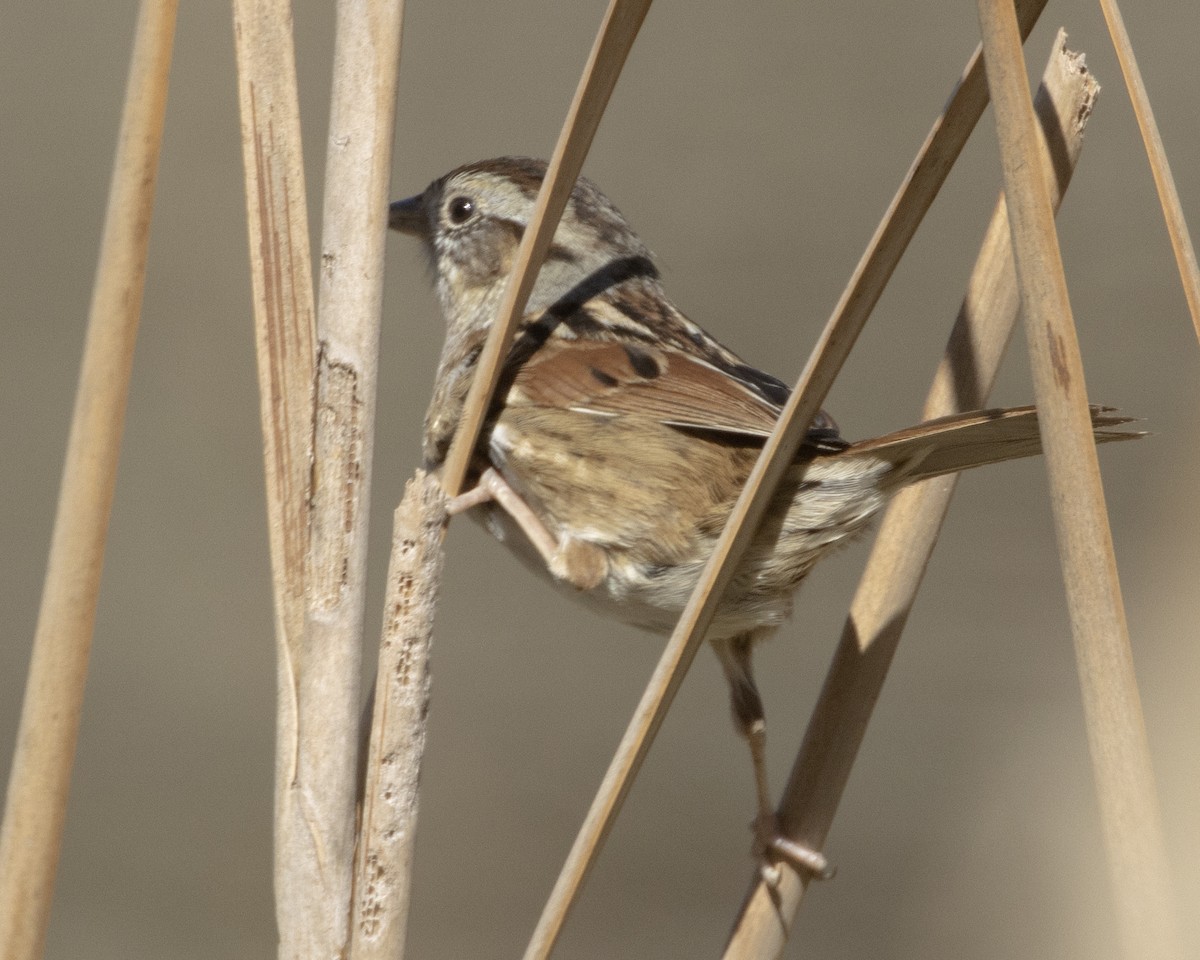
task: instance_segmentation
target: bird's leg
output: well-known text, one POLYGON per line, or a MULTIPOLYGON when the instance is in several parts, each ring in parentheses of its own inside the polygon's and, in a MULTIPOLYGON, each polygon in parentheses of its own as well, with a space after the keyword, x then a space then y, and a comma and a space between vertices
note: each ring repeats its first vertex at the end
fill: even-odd
POLYGON ((720 660, 730 687, 732 712, 736 727, 749 745, 754 772, 758 811, 754 826, 755 836, 755 853, 762 861, 761 875, 769 885, 776 886, 779 881, 778 867, 769 861, 772 855, 785 858, 801 869, 823 880, 832 877, 833 869, 824 855, 781 835, 768 788, 765 757, 766 731, 763 705, 753 677, 751 663, 753 644, 757 636, 755 632, 747 632, 730 638, 713 641, 713 646, 720 660))
POLYGON ((446 511, 453 516, 484 503, 494 502, 514 520, 546 563, 552 575, 582 590, 590 589, 598 585, 607 573, 607 561, 602 550, 595 545, 565 535, 556 540, 542 520, 527 503, 493 467, 484 471, 475 487, 449 500, 446 511))

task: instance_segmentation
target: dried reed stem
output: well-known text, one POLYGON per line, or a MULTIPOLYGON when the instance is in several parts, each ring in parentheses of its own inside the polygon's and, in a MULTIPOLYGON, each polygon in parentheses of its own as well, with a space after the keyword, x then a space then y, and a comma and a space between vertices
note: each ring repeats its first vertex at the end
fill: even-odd
POLYGON ((31 960, 43 954, 75 751, 140 310, 176 17, 177 0, 145 0, 140 6, 76 397, 41 602, 0 837, 0 956, 8 960, 31 960))
POLYGON ((342 0, 338 4, 326 170, 317 318, 316 414, 311 426, 313 451, 309 505, 310 538, 306 574, 306 619, 302 643, 288 650, 295 711, 294 741, 279 746, 295 759, 287 788, 288 848, 277 851, 303 884, 285 924, 300 939, 282 952, 315 957, 342 955, 350 941, 360 720, 361 658, 370 488, 388 187, 391 162, 402 8, 402 0, 342 0))
POLYGON ((330 911, 324 867, 313 846, 322 839, 309 826, 297 747, 300 725, 298 668, 304 652, 306 558, 309 544, 309 490, 314 394, 314 306, 290 7, 288 0, 234 0, 233 9, 263 438, 268 525, 276 622, 277 664, 277 735, 275 783, 275 893, 281 957, 333 957, 345 942, 347 896, 343 896, 340 911, 330 911))
POLYGON ((445 498, 438 480, 420 470, 408 484, 404 498, 394 514, 393 538, 363 799, 362 823, 357 854, 351 957, 355 960, 399 960, 403 955, 417 814, 419 769, 425 742, 429 689, 428 661, 437 593, 441 577, 445 523, 445 498))
MULTIPOLYGON (((987 103, 987 91, 977 50, 944 112, 935 123, 855 271, 758 460, 707 565, 655 669, 562 868, 524 956, 528 960, 547 957, 624 800, 692 660, 718 603, 779 479, 791 463, 803 436, 907 245, 987 103)), ((1020 6, 1025 33, 1031 29, 1046 0, 1025 0, 1020 6)))
POLYGON ((517 325, 595 134, 621 70, 650 5, 650 0, 611 0, 609 4, 553 152, 529 224, 526 229, 495 320, 477 364, 477 370, 464 405, 464 411, 442 472, 442 482, 451 497, 461 492, 469 464, 517 325))
POLYGON ((1149 99, 1132 47, 1131 42, 1116 0, 1099 0, 1134 109, 1148 157, 1196 334, 1200 338, 1200 269, 1183 214, 1180 201, 1149 99))
MULTIPOLYGON (((958 478, 954 474, 909 488, 897 495, 885 516, 844 627, 841 640, 780 804, 779 821, 783 835, 815 849, 822 848, 937 538, 958 478)), ((1001 195, 987 231, 954 326, 922 413, 925 420, 984 406, 1017 317, 1019 304, 1006 206, 1001 195)), ((1061 201, 1082 146, 1083 133, 1098 87, 1079 57, 1065 50, 1065 33, 1059 31, 1036 101, 1043 134, 1042 165, 1053 187, 1056 207, 1061 201)), ((774 891, 756 879, 734 925, 724 956, 726 960, 779 957, 807 886, 807 878, 788 869, 774 891)))
POLYGON ((1009 0, 977 0, 988 77, 993 96, 1018 279, 1042 434, 1056 531, 1067 596, 1104 835, 1116 902, 1117 924, 1127 957, 1172 958, 1181 956, 1155 788, 1091 426, 1081 360, 1046 184, 1037 162, 1037 135, 1017 26, 1009 0))

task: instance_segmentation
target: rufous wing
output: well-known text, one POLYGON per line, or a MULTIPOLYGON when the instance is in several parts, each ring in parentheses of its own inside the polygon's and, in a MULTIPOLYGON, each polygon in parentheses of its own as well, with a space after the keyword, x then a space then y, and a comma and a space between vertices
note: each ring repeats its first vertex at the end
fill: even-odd
POLYGON ((559 407, 594 416, 637 415, 679 428, 739 435, 762 440, 774 428, 780 409, 762 396, 749 384, 705 361, 671 349, 610 342, 560 340, 545 344, 518 371, 506 403, 559 407))

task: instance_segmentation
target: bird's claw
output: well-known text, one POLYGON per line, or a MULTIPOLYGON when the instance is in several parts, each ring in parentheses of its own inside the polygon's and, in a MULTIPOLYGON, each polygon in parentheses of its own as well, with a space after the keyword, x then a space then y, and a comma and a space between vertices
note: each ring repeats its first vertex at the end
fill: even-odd
POLYGON ((818 880, 828 880, 834 876, 836 869, 822 853, 788 838, 781 833, 775 815, 758 817, 754 825, 755 839, 754 852, 760 863, 760 877, 772 890, 778 887, 782 874, 778 860, 785 860, 798 870, 818 880))

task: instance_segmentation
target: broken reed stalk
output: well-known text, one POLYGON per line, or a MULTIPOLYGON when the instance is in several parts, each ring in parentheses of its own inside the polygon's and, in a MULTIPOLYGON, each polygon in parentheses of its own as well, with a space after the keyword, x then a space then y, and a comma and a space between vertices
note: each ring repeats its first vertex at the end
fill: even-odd
MULTIPOLYGON (((743 491, 644 692, 579 831, 524 954, 525 960, 541 960, 549 955, 586 876, 592 866, 703 637, 706 627, 780 477, 791 463, 807 429, 903 253, 988 102, 979 50, 975 52, 942 115, 936 120, 832 314, 743 491)), ((1028 34, 1045 4, 1045 0, 1017 0, 1023 35, 1028 34)))
MULTIPOLYGON (((958 478, 951 474, 900 491, 887 510, 855 596, 834 658, 779 806, 779 822, 782 834, 812 849, 822 849, 935 543, 958 478)), ((961 306, 921 415, 925 420, 985 406, 1018 314, 1019 303, 1006 205, 1002 194, 986 233, 961 306)), ((1059 31, 1035 102, 1043 135, 1041 158, 1056 208, 1062 199, 1082 147, 1083 132, 1099 88, 1079 57, 1065 49, 1065 33, 1059 31)), ((753 960, 780 956, 809 880, 790 869, 782 871, 779 886, 772 890, 758 879, 752 884, 727 944, 723 960, 753 960)))
POLYGON ((1126 84, 1146 150, 1196 333, 1200 338, 1200 269, 1183 214, 1178 193, 1141 73, 1136 61, 1129 36, 1116 0, 1099 0, 1126 84))
POLYGON ((33 960, 43 953, 73 765, 139 318, 176 20, 177 0, 144 0, 140 5, 76 396, 41 601, 0 835, 0 956, 6 960, 33 960))
POLYGON ((503 298, 476 367, 460 421, 442 471, 442 482, 449 496, 461 494, 468 468, 516 329, 571 192, 579 176, 596 131, 629 52, 649 8, 651 0, 610 0, 547 168, 530 222, 524 233, 503 298))
POLYGON ((299 687, 304 676, 305 566, 309 543, 309 491, 315 367, 313 286, 289 0, 233 0, 233 12, 262 427, 268 527, 276 625, 277 667, 277 713, 275 787, 275 898, 281 957, 334 956, 344 943, 347 899, 338 911, 330 911, 320 847, 322 836, 310 827, 297 747, 300 727, 299 687))
POLYGON ((1018 279, 1058 543, 1074 640, 1098 799, 1121 940, 1128 958, 1181 958, 1160 817, 1089 414, 1082 364, 1046 185, 1037 162, 1037 135, 1016 21, 1009 0, 977 0, 988 79, 993 98, 1018 279))
POLYGON ((394 515, 393 536, 363 797, 360 836, 356 856, 356 873, 350 957, 354 960, 398 960, 403 956, 417 815, 419 771, 425 742, 430 679, 428 664, 434 613, 443 560, 442 542, 446 524, 445 497, 438 479, 418 470, 394 515))

